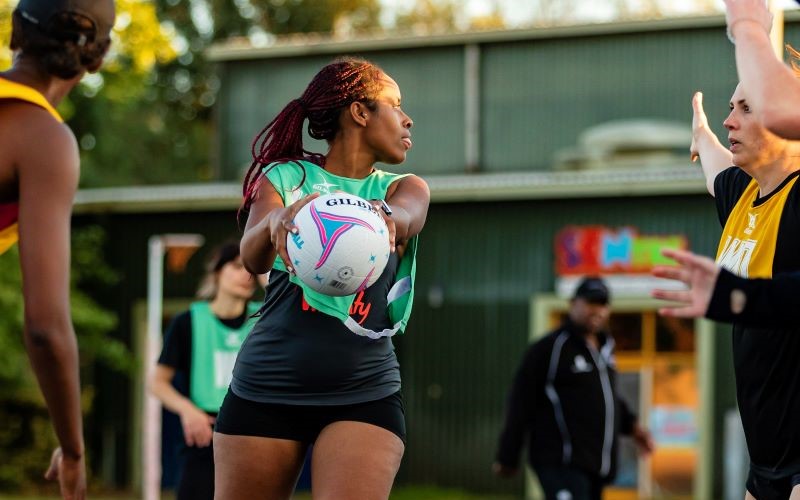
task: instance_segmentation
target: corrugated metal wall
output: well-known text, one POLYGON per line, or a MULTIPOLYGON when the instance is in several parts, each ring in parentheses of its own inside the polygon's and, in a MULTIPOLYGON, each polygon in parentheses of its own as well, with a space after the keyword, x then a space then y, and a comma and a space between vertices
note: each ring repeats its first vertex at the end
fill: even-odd
POLYGON ((721 123, 727 113, 729 98, 736 84, 734 55, 730 44, 717 29, 638 33, 559 39, 549 39, 484 46, 483 101, 484 167, 488 171, 549 168, 556 150, 574 145, 579 134, 589 127, 613 120, 637 118, 660 118, 691 124, 691 96, 696 89, 705 91, 710 124, 718 131, 722 131, 721 123))
MULTIPOLYGON (((460 47, 448 47, 362 54, 386 70, 400 84, 403 100, 403 108, 414 120, 414 157, 403 165, 392 169, 397 172, 417 171, 445 173, 462 172, 464 163, 464 100, 462 76, 464 58, 460 47)), ((331 56, 301 58, 283 58, 224 65, 223 88, 219 103, 221 153, 223 160, 222 172, 225 178, 238 179, 240 170, 251 161, 250 146, 253 138, 289 101, 300 96, 317 71, 335 58, 331 56)), ((324 153, 328 149, 323 141, 315 141, 306 135, 305 144, 307 149, 324 153)))
MULTIPOLYGON (((705 106, 712 126, 718 133, 724 132, 721 124, 727 113, 729 98, 737 82, 733 49, 719 26, 586 36, 545 38, 508 42, 481 43, 480 102, 480 168, 485 171, 548 169, 552 164, 555 151, 575 144, 579 134, 588 127, 616 119, 661 118, 691 124, 691 96, 696 89, 706 92, 705 106)), ((406 163, 395 170, 432 174, 465 172, 464 143, 464 45, 412 49, 374 52, 366 49, 359 54, 377 62, 400 83, 405 108, 414 120, 415 147, 406 163)), ((315 73, 334 56, 311 56, 226 62, 221 64, 223 87, 219 102, 221 167, 225 179, 238 179, 240 169, 249 162, 251 138, 292 98, 298 97, 315 73)), ((787 24, 786 38, 790 43, 800 39, 800 25, 787 24)), ((324 151, 325 145, 308 140, 315 150, 324 151)))

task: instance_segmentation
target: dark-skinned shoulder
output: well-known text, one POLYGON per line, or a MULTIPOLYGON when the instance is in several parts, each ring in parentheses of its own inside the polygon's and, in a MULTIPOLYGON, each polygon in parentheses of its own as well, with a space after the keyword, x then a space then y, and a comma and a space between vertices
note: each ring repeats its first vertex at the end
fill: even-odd
POLYGON ((421 231, 426 221, 430 200, 430 190, 426 182, 422 178, 415 175, 409 175, 394 182, 388 187, 387 192, 386 199, 392 206, 396 205, 402 207, 410 216, 411 220, 408 230, 407 238, 413 237, 421 231))
POLYGON ((4 151, 0 162, 0 176, 4 184, 12 176, 19 181, 21 168, 26 169, 27 173, 43 179, 48 183, 55 182, 66 183, 74 189, 77 185, 79 165, 79 152, 77 142, 74 135, 67 125, 56 120, 49 112, 38 106, 22 101, 0 101, 0 150, 4 151))
POLYGON ((418 189, 420 193, 424 193, 426 195, 425 200, 430 201, 430 191, 426 181, 417 175, 411 174, 391 183, 387 190, 386 199, 391 198, 397 189, 402 185, 418 189))

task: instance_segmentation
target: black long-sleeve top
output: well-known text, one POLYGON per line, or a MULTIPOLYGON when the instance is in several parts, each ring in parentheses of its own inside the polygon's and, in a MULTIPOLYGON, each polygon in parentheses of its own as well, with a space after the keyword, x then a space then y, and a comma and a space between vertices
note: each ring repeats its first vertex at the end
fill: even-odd
POLYGON ((599 351, 589 344, 578 327, 567 322, 529 347, 516 374, 509 397, 505 423, 499 442, 497 462, 508 467, 518 467, 522 446, 527 442, 529 463, 534 467, 538 465, 572 465, 609 481, 615 475, 618 434, 631 434, 637 418, 616 393, 616 372, 613 356, 614 341, 608 334, 601 334, 599 351))
POLYGON ((748 279, 739 277, 726 270, 722 269, 715 285, 710 303, 706 315, 709 319, 722 322, 771 328, 796 328, 798 324, 798 311, 800 311, 800 272, 779 274, 770 279, 748 279), (732 303, 731 294, 737 290, 744 294, 744 302, 741 311, 733 312, 732 303))

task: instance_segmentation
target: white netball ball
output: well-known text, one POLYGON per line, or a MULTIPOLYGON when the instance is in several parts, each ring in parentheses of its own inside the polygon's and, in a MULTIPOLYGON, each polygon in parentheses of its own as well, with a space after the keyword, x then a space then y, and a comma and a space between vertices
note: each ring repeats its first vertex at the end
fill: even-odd
POLYGON ((354 195, 343 193, 322 195, 301 208, 292 222, 298 227, 298 234, 289 233, 287 237, 287 251, 298 278, 311 288, 326 295, 341 296, 353 294, 372 285, 383 272, 389 257, 389 231, 382 217, 366 200, 354 195))

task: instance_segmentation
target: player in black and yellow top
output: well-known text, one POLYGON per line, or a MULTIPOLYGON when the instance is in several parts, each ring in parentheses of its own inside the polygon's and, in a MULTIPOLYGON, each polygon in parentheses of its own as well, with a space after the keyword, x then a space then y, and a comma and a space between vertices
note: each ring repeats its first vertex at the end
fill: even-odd
POLYGON ((82 434, 77 344, 71 321, 69 301, 70 224, 71 208, 78 180, 79 158, 75 137, 54 109, 87 72, 97 71, 109 46, 115 16, 113 0, 21 0, 13 12, 10 48, 14 51, 13 68, 0 74, 0 254, 18 240, 25 309, 25 346, 48 407, 60 445, 54 454, 48 478, 59 479, 62 496, 69 499, 81 499, 85 497, 84 449, 82 434))
POLYGON ((665 316, 688 318, 706 317, 715 321, 753 326, 784 328, 793 328, 797 323, 797 312, 800 308, 800 272, 778 274, 772 278, 742 278, 722 268, 712 259, 683 250, 663 249, 664 255, 674 260, 677 265, 655 267, 653 271, 654 276, 681 282, 686 286, 682 289, 656 289, 652 291, 652 297, 674 302, 659 309, 659 313, 665 316))
MULTIPOLYGON (((800 143, 779 138, 763 127, 754 114, 742 89, 739 85, 731 98, 731 112, 724 122, 730 146, 725 148, 709 129, 702 107, 702 96, 698 94, 693 101, 694 110, 692 154, 700 157, 709 190, 715 198, 720 221, 724 227, 717 253, 717 261, 725 268, 742 277, 767 278, 780 273, 800 270, 800 201, 797 180, 800 169, 800 143)), ((786 499, 800 480, 800 401, 796 393, 800 380, 797 360, 800 356, 800 328, 788 329, 756 328, 733 324, 733 351, 738 401, 751 461, 747 484, 748 495, 759 500, 786 499)))
MULTIPOLYGON (((660 310, 663 315, 692 318, 705 316, 716 321, 791 327, 797 324, 797 311, 800 307, 800 273, 777 274, 771 278, 741 278, 721 268, 711 260, 691 252, 666 250, 665 254, 674 259, 678 265, 656 268, 654 275, 683 282, 688 288, 683 290, 654 290, 653 297, 676 302, 660 310)), ((737 70, 742 86, 760 122, 770 131, 784 138, 800 139, 800 81, 794 71, 775 54, 769 34, 773 21, 772 14, 763 0, 725 0, 728 35, 735 43, 737 70)), ((789 49, 796 60, 797 52, 789 49)), ((796 494, 800 499, 800 487, 796 494)))

